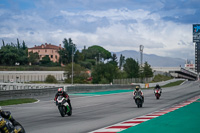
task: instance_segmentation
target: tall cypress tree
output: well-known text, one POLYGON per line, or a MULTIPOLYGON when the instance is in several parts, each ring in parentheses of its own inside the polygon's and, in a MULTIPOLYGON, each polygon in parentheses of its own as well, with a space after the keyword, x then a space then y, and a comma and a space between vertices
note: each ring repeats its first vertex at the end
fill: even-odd
POLYGON ((2 40, 3 46, 5 46, 5 43, 3 39, 2 40))
POLYGON ((17 40, 17 48, 20 49, 20 45, 18 37, 17 40))

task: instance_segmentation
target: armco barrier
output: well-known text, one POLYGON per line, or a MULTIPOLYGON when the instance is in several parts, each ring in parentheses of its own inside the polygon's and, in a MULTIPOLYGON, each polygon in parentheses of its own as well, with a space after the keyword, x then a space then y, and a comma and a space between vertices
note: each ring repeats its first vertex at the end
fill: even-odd
POLYGON ((73 92, 71 93, 87 92, 96 91, 112 90, 125 89, 134 89, 136 85, 100 85, 98 86, 94 85, 96 86, 92 85, 93 86, 89 85, 87 87, 87 85, 85 86, 67 86, 65 87, 65 91, 69 92, 69 93, 73 92))
MULTIPOLYGON (((53 87, 55 88, 50 88, 36 89, 32 89, 14 90, 9 90, 5 91, 5 90, 0 91, 0 100, 12 99, 23 98, 30 98, 40 96, 49 96, 53 97, 57 91, 58 88, 61 88, 59 87, 53 87)), ((65 87, 65 91, 67 91, 69 93, 77 93, 84 92, 101 91, 110 90, 127 89, 134 89, 136 85, 82 85, 84 86, 77 85, 79 86, 74 85, 72 86, 63 86, 64 89, 65 87)))
POLYGON ((46 96, 54 94, 57 92, 58 87, 56 87, 54 88, 37 89, 28 89, 18 90, 14 90, 0 91, 0 100, 12 99, 23 98, 28 98, 40 96, 46 96))

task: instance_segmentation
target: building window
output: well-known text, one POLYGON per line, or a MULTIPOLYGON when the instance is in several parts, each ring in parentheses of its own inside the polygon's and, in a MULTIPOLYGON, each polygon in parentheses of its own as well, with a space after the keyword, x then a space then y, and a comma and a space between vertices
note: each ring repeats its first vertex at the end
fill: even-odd
POLYGON ((40 50, 37 51, 40 52, 40 50))
POLYGON ((47 50, 44 51, 47 52, 47 50))
POLYGON ((57 55, 55 55, 56 60, 57 59, 57 55))
POLYGON ((53 49, 52 52, 53 54, 53 49))
POLYGON ((53 58, 53 55, 51 55, 51 58, 53 58))

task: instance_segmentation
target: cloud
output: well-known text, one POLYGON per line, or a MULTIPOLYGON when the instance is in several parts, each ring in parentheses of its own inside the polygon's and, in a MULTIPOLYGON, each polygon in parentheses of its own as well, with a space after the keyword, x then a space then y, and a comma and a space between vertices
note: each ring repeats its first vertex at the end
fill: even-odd
MULTIPOLYGON (((121 4, 114 1, 108 3, 116 4, 115 9, 110 4, 106 5, 107 9, 103 8, 98 8, 97 5, 105 4, 106 1, 98 1, 95 3, 89 0, 83 2, 78 0, 78 3, 67 1, 62 5, 54 1, 44 2, 36 1, 34 4, 35 9, 28 10, 26 9, 16 12, 6 9, 0 9, 0 19, 2 20, 0 23, 0 39, 4 39, 7 42, 16 42, 16 38, 23 39, 30 48, 35 45, 39 45, 43 43, 51 43, 56 45, 61 44, 64 38, 71 38, 80 50, 85 46, 98 45, 102 46, 108 50, 114 52, 125 50, 138 50, 140 45, 144 45, 144 52, 150 54, 155 54, 165 56, 184 58, 193 58, 194 54, 194 48, 192 47, 192 23, 180 23, 181 18, 184 18, 184 15, 180 15, 182 11, 185 15, 195 15, 198 11, 196 8, 192 10, 192 6, 185 9, 181 9, 181 6, 178 6, 172 2, 171 6, 166 6, 166 2, 159 1, 155 2, 154 0, 149 1, 149 7, 148 4, 138 6, 142 4, 137 1, 127 1, 126 5, 119 6, 121 4), (154 1, 158 8, 155 9, 151 6, 154 1), (92 5, 96 5, 97 9, 90 8, 89 2, 92 5), (135 9, 127 5, 131 5, 134 4, 135 9), (172 7, 178 7, 173 10, 169 11, 172 7), (66 10, 66 4, 69 4, 68 7, 66 10), (75 9, 76 6, 81 9, 75 9)), ((187 5, 181 4, 185 7, 187 5)))

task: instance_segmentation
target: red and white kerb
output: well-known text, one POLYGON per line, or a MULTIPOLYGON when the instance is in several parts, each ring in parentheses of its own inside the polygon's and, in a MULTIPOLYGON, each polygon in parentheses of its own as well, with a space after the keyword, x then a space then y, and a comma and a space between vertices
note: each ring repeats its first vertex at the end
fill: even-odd
POLYGON ((162 109, 158 111, 156 111, 152 113, 148 114, 144 116, 142 116, 135 118, 125 121, 119 123, 103 128, 90 132, 88 133, 116 133, 120 132, 129 128, 137 125, 144 122, 149 120, 160 116, 173 111, 185 106, 194 102, 198 99, 200 98, 200 96, 197 96, 193 98, 179 104, 173 106, 169 108, 162 109))

